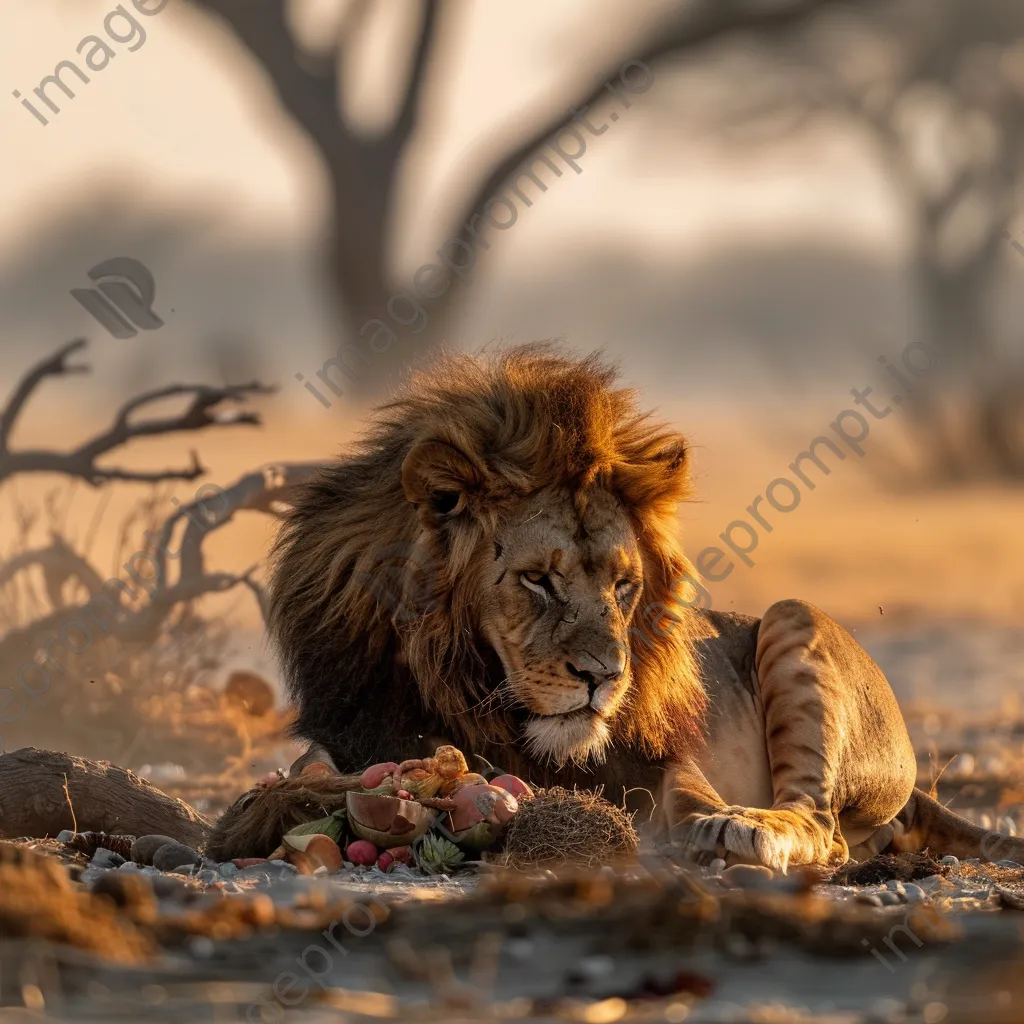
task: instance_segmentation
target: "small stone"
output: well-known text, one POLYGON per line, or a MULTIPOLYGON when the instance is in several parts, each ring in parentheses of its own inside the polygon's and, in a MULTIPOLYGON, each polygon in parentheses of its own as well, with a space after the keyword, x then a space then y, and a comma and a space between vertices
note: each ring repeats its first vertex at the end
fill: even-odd
POLYGON ((604 955, 585 956, 569 971, 569 980, 579 982, 595 981, 608 975, 614 970, 615 962, 611 957, 604 955))
POLYGON ((1004 859, 995 862, 995 865, 1002 868, 1019 869, 1023 866, 1014 860, 1004 859))
POLYGON ((723 883, 733 887, 752 890, 765 890, 773 888, 774 878, 774 871, 768 867, 759 865, 736 864, 725 869, 721 874, 721 879, 723 883))
POLYGON ((882 906, 889 906, 900 905, 903 901, 898 893, 890 891, 884 891, 878 894, 876 898, 880 901, 882 906))
POLYGON ((153 890, 158 899, 178 899, 184 895, 187 891, 186 885, 180 880, 161 874, 157 874, 152 880, 153 890))
POLYGON ((103 868, 117 868, 125 863, 125 859, 115 852, 101 847, 94 852, 90 862, 92 866, 103 868))
POLYGON ((218 870, 221 875, 226 878, 232 878, 238 874, 239 869, 233 862, 227 862, 219 866, 218 870))
POLYGON ((885 887, 887 891, 899 894, 905 893, 904 883, 896 879, 891 879, 886 882, 885 887))
POLYGON ((874 907, 881 907, 885 905, 879 895, 874 893, 862 893, 855 897, 855 902, 874 907))
POLYGON ((198 936, 189 941, 189 949, 192 955, 201 960, 209 959, 214 954, 215 948, 214 942, 209 938, 205 936, 198 936))
POLYGON ((57 837, 57 841, 65 844, 71 841, 74 837, 76 833, 71 830, 62 830, 57 837))
POLYGON ((193 849, 177 842, 173 842, 157 849, 152 859, 153 866, 164 872, 175 872, 183 868, 188 871, 201 860, 199 853, 193 849))
POLYGON ((904 892, 907 902, 920 902, 926 898, 926 894, 920 885, 910 882, 904 883, 904 892))
POLYGON ((118 870, 123 873, 128 874, 137 874, 141 876, 144 870, 137 865, 129 861, 126 861, 119 866, 118 870))
POLYGON ((221 879, 219 872, 215 870, 204 869, 199 871, 197 877, 199 881, 207 884, 218 881, 221 879))
POLYGON ((726 863, 724 859, 720 858, 713 859, 708 867, 709 876, 720 877, 726 868, 726 863))
POLYGON ((172 838, 164 835, 153 834, 139 837, 131 845, 131 858, 134 863, 142 865, 152 865, 156 854, 162 847, 170 845, 180 845, 172 838))
POLYGON ((949 868, 950 873, 955 874, 959 873, 960 869, 960 861, 956 856, 948 855, 941 859, 940 864, 949 868))

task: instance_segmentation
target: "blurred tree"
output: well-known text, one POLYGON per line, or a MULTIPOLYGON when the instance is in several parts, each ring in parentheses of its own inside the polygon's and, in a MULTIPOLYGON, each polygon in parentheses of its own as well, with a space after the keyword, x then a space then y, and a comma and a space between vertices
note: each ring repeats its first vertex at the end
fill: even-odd
MULTIPOLYGON (((999 0, 897 0, 893 3, 833 9, 810 21, 778 46, 765 46, 733 82, 732 96, 708 121, 728 121, 735 132, 775 123, 788 132, 843 117, 866 136, 888 173, 910 229, 910 266, 919 304, 918 338, 938 352, 938 364, 927 385, 912 392, 909 408, 931 480, 952 481, 989 476, 1024 480, 1024 359, 1002 350, 993 298, 1005 259, 1017 260, 1010 228, 1018 215, 1024 165, 1024 7, 999 0)), ((752 134, 757 146, 765 143, 763 130, 752 134)))
MULTIPOLYGON (((388 264, 386 245, 400 167, 421 120, 441 30, 460 9, 457 3, 425 0, 409 3, 410 17, 418 17, 419 29, 400 101, 390 127, 368 139, 346 122, 340 109, 338 76, 361 26, 382 7, 382 0, 347 0, 336 36, 314 54, 302 50, 290 30, 288 0, 194 0, 194 4, 218 15, 269 75, 282 106, 318 150, 329 179, 333 204, 330 227, 331 267, 345 338, 354 338, 367 319, 384 317, 389 299, 401 285, 388 264)), ((785 30, 834 0, 693 0, 681 5, 647 5, 635 22, 646 27, 633 40, 624 40, 619 63, 634 58, 651 64, 685 51, 695 50, 736 31, 755 31, 763 36, 785 30)), ((572 70, 541 112, 517 114, 515 131, 502 124, 480 147, 476 185, 469 189, 445 237, 468 237, 464 225, 534 152, 571 118, 568 110, 598 103, 606 95, 604 82, 595 82, 595 73, 605 69, 566 62, 572 70)), ((462 290, 453 287, 431 303, 431 326, 420 338, 420 349, 442 337, 462 290)), ((385 360, 375 358, 361 375, 364 388, 379 383, 385 360)))

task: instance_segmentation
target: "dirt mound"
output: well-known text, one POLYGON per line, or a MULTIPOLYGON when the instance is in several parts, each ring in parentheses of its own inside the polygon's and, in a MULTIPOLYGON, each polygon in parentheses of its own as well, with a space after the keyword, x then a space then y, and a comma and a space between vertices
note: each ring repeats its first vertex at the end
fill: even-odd
POLYGON ((864 885, 881 884, 891 880, 914 881, 930 876, 947 874, 949 869, 941 863, 927 851, 919 853, 882 854, 861 863, 852 863, 845 865, 832 875, 829 881, 834 884, 849 885, 864 885))

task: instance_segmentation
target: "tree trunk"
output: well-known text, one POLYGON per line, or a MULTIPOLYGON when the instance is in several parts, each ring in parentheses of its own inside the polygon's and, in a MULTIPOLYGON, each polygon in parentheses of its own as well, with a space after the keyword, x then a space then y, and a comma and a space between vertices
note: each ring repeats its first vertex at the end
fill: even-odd
POLYGON ((204 843, 212 823, 184 802, 166 795, 128 770, 104 761, 93 761, 61 753, 30 748, 23 749, 0 756, 0 838, 38 837, 55 836, 62 830, 95 831, 133 835, 162 834, 194 847, 204 843))

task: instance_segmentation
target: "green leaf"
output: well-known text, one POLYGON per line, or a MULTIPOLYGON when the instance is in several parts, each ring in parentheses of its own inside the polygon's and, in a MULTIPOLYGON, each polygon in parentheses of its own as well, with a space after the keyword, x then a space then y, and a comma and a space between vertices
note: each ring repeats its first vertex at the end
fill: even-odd
POLYGON ((345 812, 342 808, 332 813, 329 817, 298 825, 292 828, 286 835, 302 835, 323 834, 329 836, 335 843, 340 843, 344 833, 345 817, 345 812))

